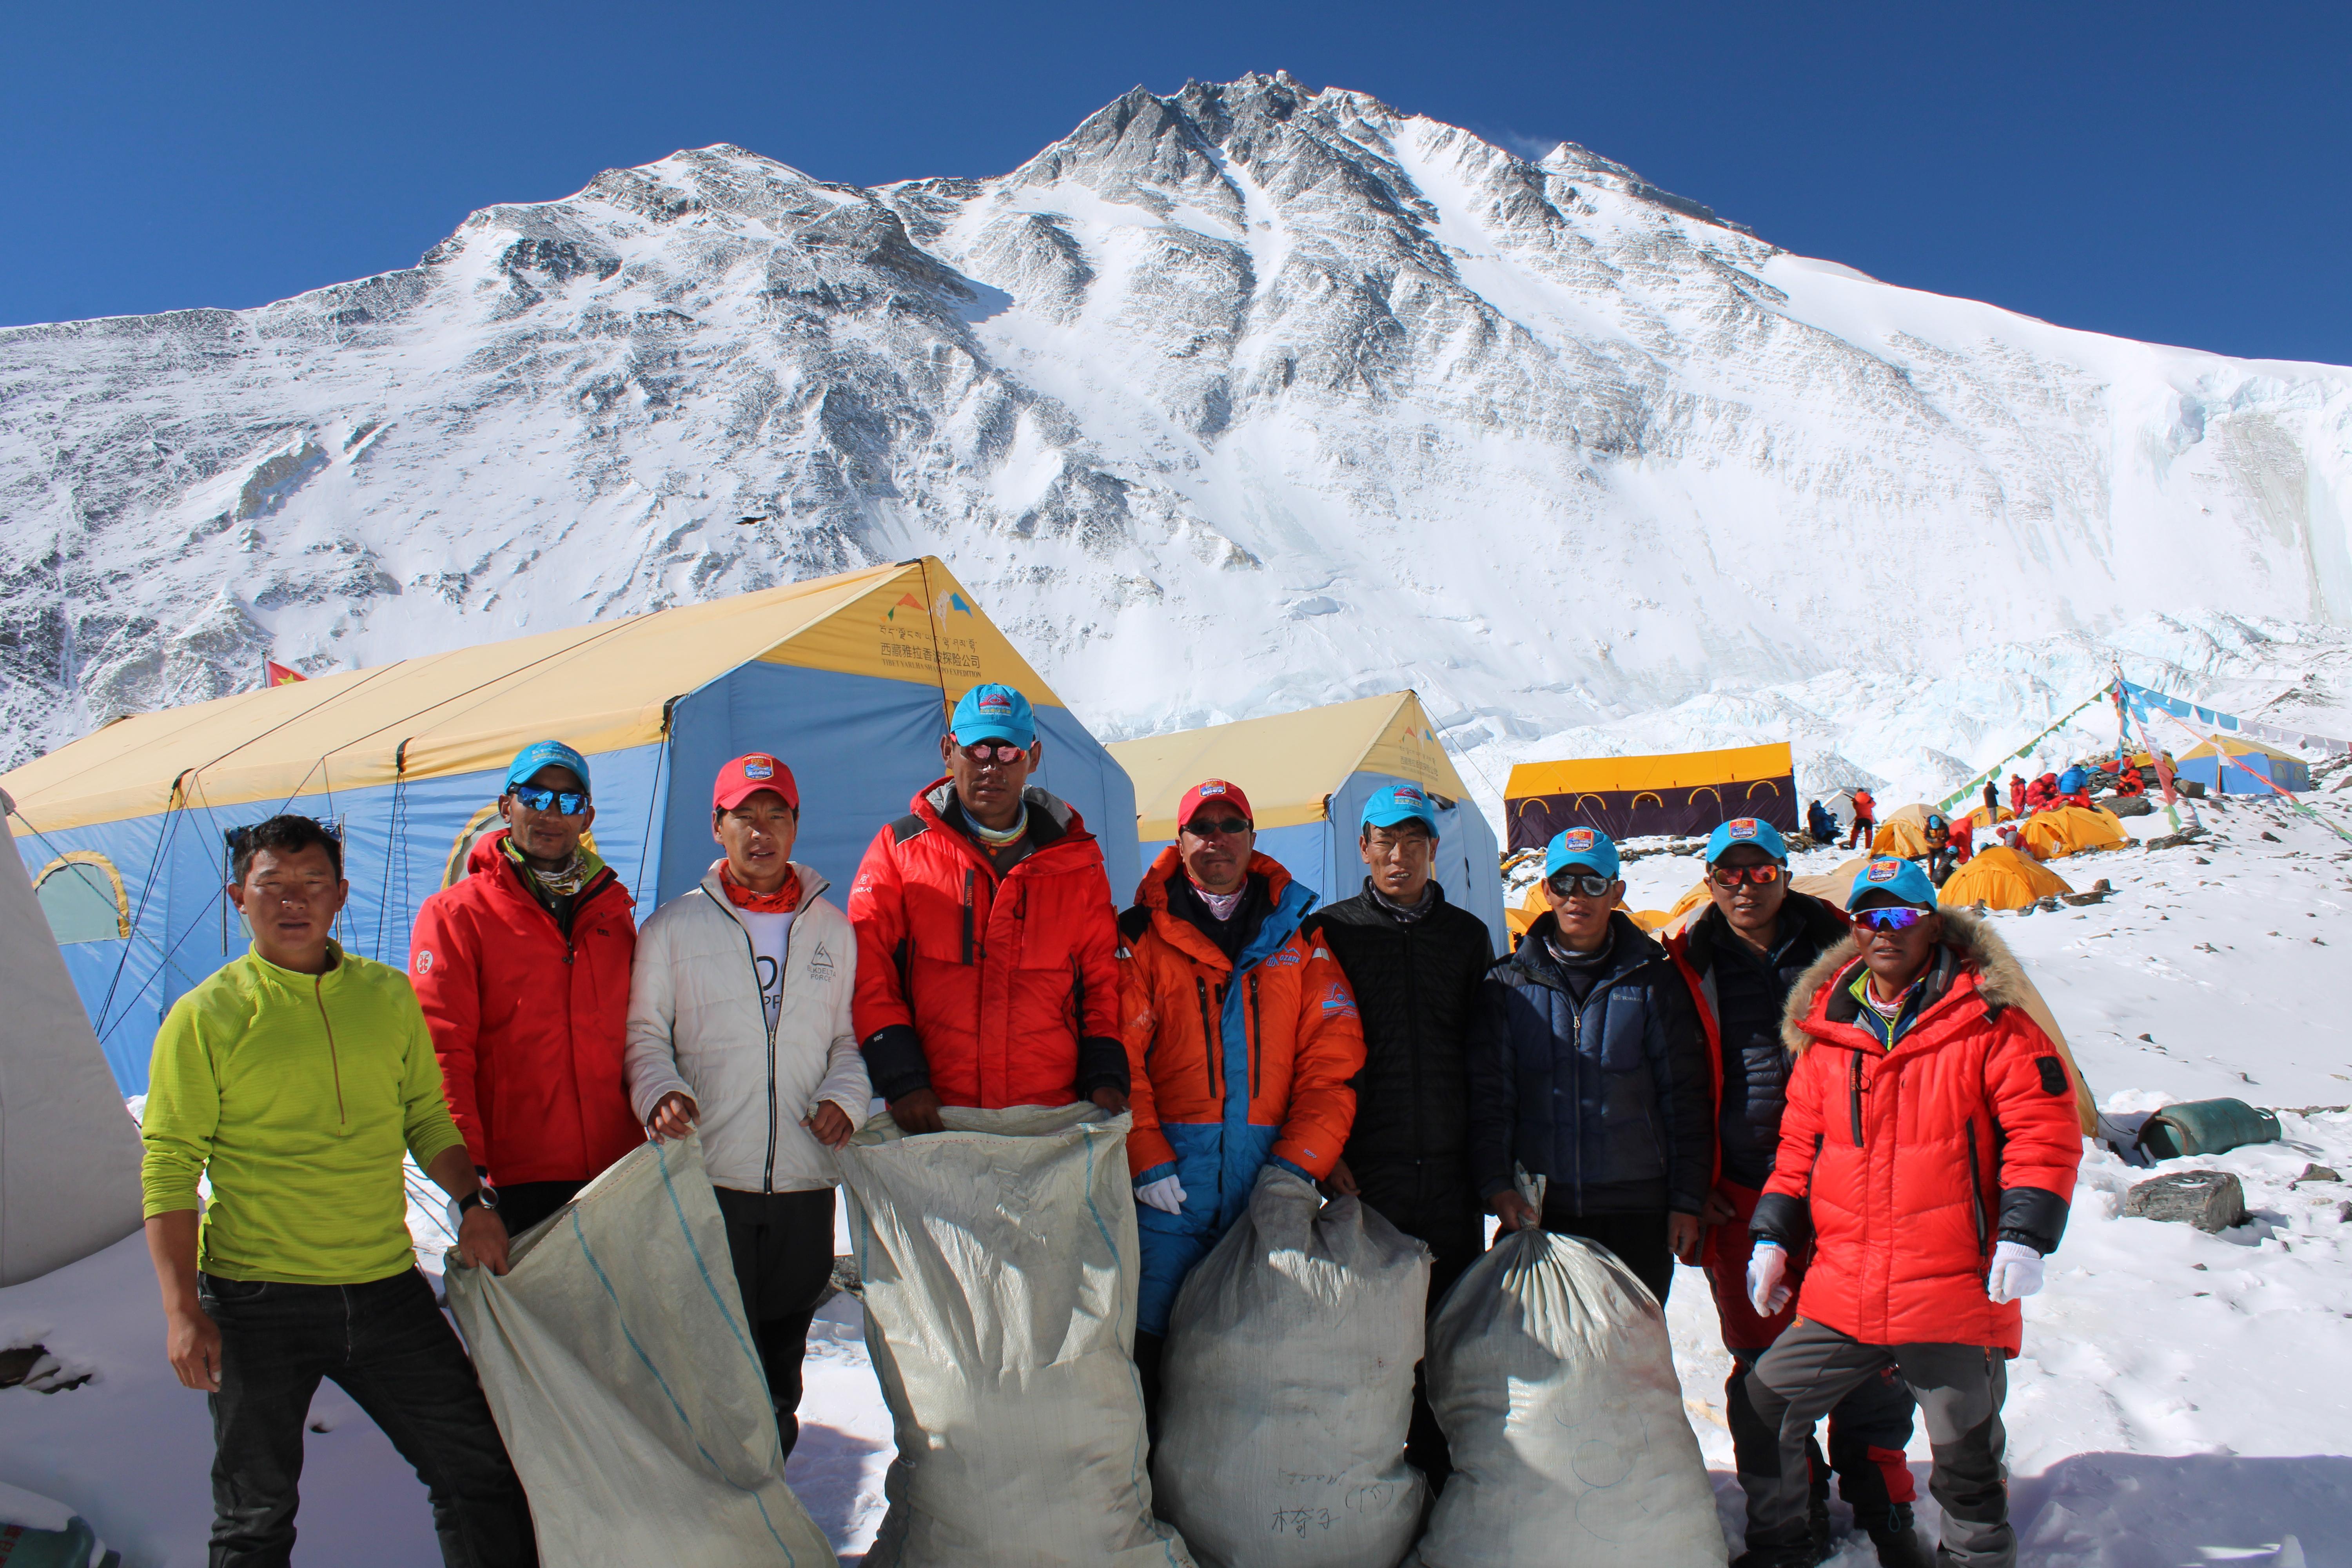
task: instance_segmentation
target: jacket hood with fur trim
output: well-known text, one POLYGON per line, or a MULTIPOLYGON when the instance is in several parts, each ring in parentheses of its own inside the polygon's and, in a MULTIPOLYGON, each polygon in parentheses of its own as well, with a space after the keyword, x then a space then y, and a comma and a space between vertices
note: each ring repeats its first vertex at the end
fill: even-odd
MULTIPOLYGON (((1966 909, 1941 906, 1937 911, 1945 924, 1940 945, 1978 973, 1978 994, 1989 1006, 1997 1009, 2022 1004, 2033 992, 2019 961, 1986 917, 1966 909)), ((1803 1026, 1822 989, 1842 977, 1859 958, 1859 940, 1851 934, 1835 943, 1801 974, 1790 991, 1783 1012, 1782 1039, 1791 1053, 1803 1054, 1815 1039, 1803 1026)))

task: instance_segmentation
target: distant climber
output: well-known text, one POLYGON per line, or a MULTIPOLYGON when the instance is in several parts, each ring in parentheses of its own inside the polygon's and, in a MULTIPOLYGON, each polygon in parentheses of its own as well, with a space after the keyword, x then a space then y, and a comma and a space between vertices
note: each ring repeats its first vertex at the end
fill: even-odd
POLYGON ((1839 834, 1838 825, 1834 816, 1817 799, 1809 803, 1807 817, 1807 832, 1819 843, 1825 846, 1834 843, 1839 834))
POLYGON ((1866 788, 1857 788, 1853 796, 1853 820, 1845 847, 1868 847, 1877 826, 1874 815, 1875 801, 1866 788))
POLYGON ((2027 812, 2028 785, 2021 775, 2012 773, 2009 780, 2011 808, 2017 816, 2022 817, 2027 812))
POLYGON ((1999 790, 1993 779, 1989 775, 1982 784, 1981 796, 1984 808, 1997 816, 1999 806, 1999 790))

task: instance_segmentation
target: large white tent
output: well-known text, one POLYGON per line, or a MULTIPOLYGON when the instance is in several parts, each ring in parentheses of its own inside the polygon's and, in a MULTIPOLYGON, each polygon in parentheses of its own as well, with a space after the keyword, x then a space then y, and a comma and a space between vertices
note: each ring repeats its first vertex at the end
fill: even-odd
MULTIPOLYGON (((140 1142, 19 856, 10 853, 0 859, 0 1288, 23 1282, 89 1255, 136 1231, 141 1225, 140 1142)), ((14 805, 0 792, 0 816, 14 811, 14 805)))

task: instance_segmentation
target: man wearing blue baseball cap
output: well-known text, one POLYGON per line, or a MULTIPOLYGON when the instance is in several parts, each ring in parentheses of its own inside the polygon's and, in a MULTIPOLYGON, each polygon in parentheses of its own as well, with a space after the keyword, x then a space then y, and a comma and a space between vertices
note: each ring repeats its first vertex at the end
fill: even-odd
MULTIPOLYGON (((1738 817, 1715 827, 1705 850, 1710 906, 1666 945, 1691 993, 1715 1067, 1718 1165, 1702 1219, 1707 1228, 1701 1254, 1726 1347, 1735 1363, 1726 1384, 1726 1415, 1736 1450, 1750 1470, 1778 1450, 1779 1434, 1760 1423, 1747 1394, 1748 1378, 1757 1361, 1791 1323, 1793 1308, 1759 1315, 1748 1300, 1749 1221, 1772 1173, 1791 1058, 1780 1036, 1786 1002, 1800 975, 1849 934, 1846 920, 1831 906, 1790 889, 1786 843, 1771 823, 1738 817)), ((1861 1384, 1830 1413, 1828 1458, 1811 1448, 1811 1526, 1819 1543, 1830 1542, 1829 1489, 1832 1469, 1858 1527, 1898 1553, 1910 1539, 1914 1485, 1906 1457, 1914 1408, 1908 1389, 1891 1373, 1861 1384)))
POLYGON ((1623 891, 1618 851, 1606 833, 1576 826, 1555 837, 1547 849, 1544 894, 1550 911, 1538 918, 1514 955, 1490 972, 1471 1039, 1471 1165, 1475 1181, 1507 1229, 1538 1223, 1547 1231, 1580 1237, 1611 1248, 1664 1304, 1677 1260, 1696 1264, 1715 1156, 1708 1063, 1688 992, 1665 951, 1618 908, 1623 891), (1517 1170, 1547 1179, 1540 1211, 1516 1189, 1517 1170))
MULTIPOLYGON (((1775 1449, 1738 1454, 1748 1513, 1744 1568, 1810 1568, 1833 1550, 1811 1539, 1809 1441, 1816 1421, 1890 1369, 1910 1387, 1934 1453, 1930 1489, 1943 1511, 1937 1562, 2005 1568, 2017 1561, 2003 1465, 2006 1362, 2021 1351, 2021 1297, 2036 1293, 2064 1229, 2083 1144, 2073 1076, 2063 1052, 2023 1006, 2031 984, 1989 922, 1959 909, 1940 909, 1926 872, 1910 860, 1875 857, 1855 877, 1847 902, 1856 932, 1827 952, 1794 986, 1784 1035, 1795 1055, 1773 1172, 1751 1220, 1750 1305, 1759 1315, 1798 1314, 1749 1373, 1747 1390, 1759 1424, 1778 1436, 1775 1449)), ((1899 1532, 1873 1533, 1882 1563, 1925 1565, 1928 1558, 1906 1522, 1899 1532)))
POLYGON ((585 841, 595 816, 586 758, 561 741, 542 740, 521 748, 507 768, 497 806, 506 826, 475 842, 459 881, 425 900, 413 931, 410 977, 431 1032, 452 1111, 506 1230, 517 1236, 553 1214, 588 1182, 645 1140, 622 1081, 629 981, 636 937, 630 894, 585 841))
POLYGON ((941 1107, 1060 1106, 1087 1099, 1114 1114, 1126 1110, 1130 1072, 1123 1032, 1118 927, 1100 846, 1073 806, 1027 782, 1045 753, 1029 700, 1009 685, 979 684, 959 700, 940 748, 948 773, 915 795, 908 814, 882 827, 864 856, 847 906, 858 942, 855 1022, 873 1085, 901 1128, 911 1134, 942 1131, 941 1107))
MULTIPOLYGON (((1421 785, 1402 783, 1377 790, 1367 800, 1360 820, 1360 852, 1368 871, 1361 892, 1310 915, 1305 930, 1321 938, 1341 966, 1360 1010, 1367 1060, 1356 1079, 1356 1118, 1343 1156, 1328 1182, 1334 1191, 1352 1194, 1433 1251, 1427 1303, 1433 1310, 1483 1248, 1483 1203, 1469 1176, 1467 1041, 1484 976, 1495 959, 1485 922, 1447 899, 1435 873, 1440 835, 1436 804, 1421 785)), ((1418 1378, 1406 1455, 1436 1489, 1452 1470, 1445 1440, 1418 1378)))

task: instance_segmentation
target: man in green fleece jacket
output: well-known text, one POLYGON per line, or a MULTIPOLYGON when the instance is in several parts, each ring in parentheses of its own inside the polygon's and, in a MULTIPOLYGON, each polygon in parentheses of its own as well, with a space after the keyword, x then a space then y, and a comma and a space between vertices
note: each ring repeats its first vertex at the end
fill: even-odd
POLYGON ((537 1562, 529 1509, 467 1358, 414 1262, 402 1166, 404 1148, 455 1199, 461 1264, 505 1272, 508 1243, 449 1112, 425 1020, 402 971, 344 953, 330 934, 348 894, 339 842, 310 817, 277 816, 236 837, 228 895, 248 921, 254 945, 174 1004, 156 1037, 142 1127, 145 1230, 163 1291, 169 1359, 184 1385, 207 1392, 216 1434, 210 1568, 287 1564, 292 1549, 305 1417, 321 1376, 335 1380, 385 1433, 427 1486, 444 1561, 451 1568, 506 1568, 537 1562), (198 1178, 205 1174, 212 1193, 198 1222, 198 1178))

